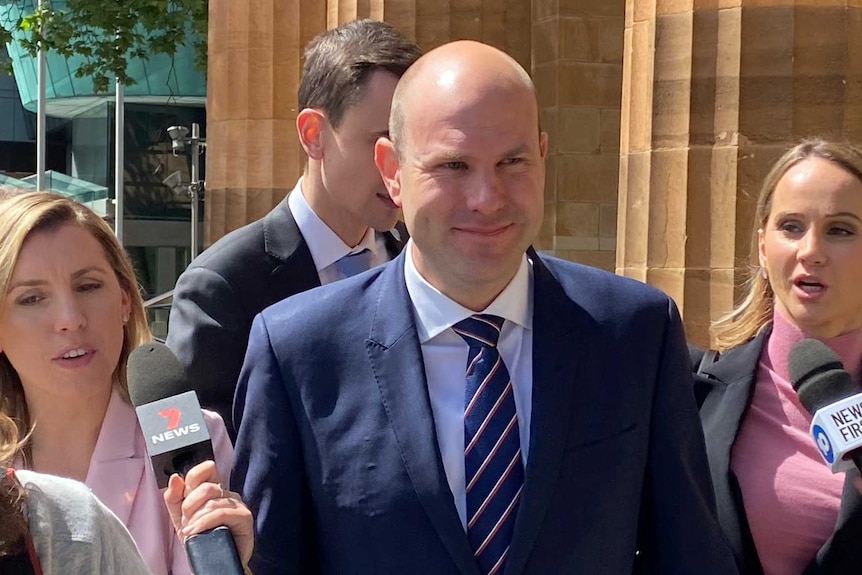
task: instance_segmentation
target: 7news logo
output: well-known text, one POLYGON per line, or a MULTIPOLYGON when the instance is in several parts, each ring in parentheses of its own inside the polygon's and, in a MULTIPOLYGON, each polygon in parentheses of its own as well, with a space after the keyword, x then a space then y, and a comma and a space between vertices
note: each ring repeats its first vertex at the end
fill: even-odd
POLYGON ((179 426, 182 418, 182 413, 179 409, 172 407, 159 410, 158 415, 167 420, 166 423, 166 431, 151 436, 152 444, 164 443, 181 437, 200 432, 202 427, 197 423, 193 423, 183 426, 179 426))

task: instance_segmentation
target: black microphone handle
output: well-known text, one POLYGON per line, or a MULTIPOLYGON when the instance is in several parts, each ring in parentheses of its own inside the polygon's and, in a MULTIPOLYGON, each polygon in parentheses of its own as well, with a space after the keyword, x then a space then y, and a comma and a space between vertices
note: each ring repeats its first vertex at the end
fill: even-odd
POLYGON ((234 540, 228 528, 224 526, 220 526, 189 537, 185 540, 185 547, 191 568, 195 575, 243 575, 244 571, 240 561, 234 540))
MULTIPOLYGON (((186 553, 194 575, 243 575, 244 570, 241 564, 234 540, 227 526, 220 526, 192 536, 186 539, 185 544, 186 553)), ((188 451, 180 454, 172 459, 173 468, 184 478, 191 468, 200 463, 194 452, 188 451)))
MULTIPOLYGON (((192 536, 185 540, 185 549, 194 575, 243 575, 244 570, 241 564, 235 542, 227 526, 220 526, 192 536)), ((190 469, 199 463, 192 453, 187 452, 173 459, 174 468, 184 477, 190 469)))

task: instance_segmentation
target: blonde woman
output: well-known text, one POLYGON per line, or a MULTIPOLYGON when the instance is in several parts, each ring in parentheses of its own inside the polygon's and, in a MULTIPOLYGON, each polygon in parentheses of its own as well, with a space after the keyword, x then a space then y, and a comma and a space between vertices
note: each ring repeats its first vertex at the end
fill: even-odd
MULTIPOLYGON (((173 523, 146 454, 145 442, 128 396, 125 365, 132 348, 150 339, 143 305, 130 262, 107 224, 91 210, 69 199, 49 193, 25 193, 2 200, 0 215, 0 411, 14 420, 20 429, 30 433, 14 466, 82 481, 126 525, 153 575, 189 575, 187 557, 174 532, 188 521, 175 506, 173 523)), ((222 421, 215 413, 204 413, 213 442, 216 467, 185 490, 199 486, 207 495, 207 509, 219 508, 226 522, 251 520, 239 517, 247 512, 232 493, 222 491, 215 481, 228 481, 233 452, 222 421)), ((237 542, 241 550, 250 545, 250 528, 237 542)), ((182 495, 173 494, 170 499, 176 507, 182 504, 182 495)))
POLYGON ((696 377, 697 394, 702 400, 701 413, 720 521, 743 574, 789 575, 858 573, 862 562, 862 500, 852 484, 855 473, 833 475, 822 460, 808 432, 811 417, 798 400, 788 377, 788 355, 794 344, 804 338, 815 338, 825 343, 842 358, 845 367, 858 381, 862 356, 862 151, 849 145, 821 140, 810 140, 797 145, 780 158, 766 178, 758 200, 752 251, 759 264, 750 279, 747 295, 733 311, 714 326, 720 354, 714 362, 707 360, 696 377))

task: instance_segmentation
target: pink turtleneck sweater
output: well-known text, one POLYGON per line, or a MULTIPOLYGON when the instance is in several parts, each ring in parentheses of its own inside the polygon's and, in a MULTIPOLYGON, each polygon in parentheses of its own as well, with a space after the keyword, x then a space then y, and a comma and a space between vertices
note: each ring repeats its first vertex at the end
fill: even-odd
MULTIPOLYGON (((802 572, 832 533, 837 519, 845 474, 832 474, 821 458, 809 433, 811 416, 800 403, 789 381, 787 362, 788 353, 805 335, 776 311, 773 317, 773 329, 759 358, 753 399, 733 448, 731 466, 739 482, 752 535, 765 575, 797 575, 802 572)), ((846 369, 858 380, 862 347, 862 329, 823 341, 843 360, 846 369)))

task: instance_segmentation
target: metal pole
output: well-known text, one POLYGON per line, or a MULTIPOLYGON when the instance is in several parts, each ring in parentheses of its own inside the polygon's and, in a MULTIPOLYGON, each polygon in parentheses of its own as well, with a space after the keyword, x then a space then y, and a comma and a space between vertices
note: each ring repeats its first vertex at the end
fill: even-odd
MULTIPOLYGON (((37 82, 38 86, 37 101, 37 132, 36 161, 37 189, 41 191, 45 190, 46 154, 46 78, 47 74, 46 67, 46 56, 44 48, 40 42, 40 47, 37 57, 37 82)), ((39 0, 38 6, 41 10, 43 4, 43 0, 39 0)))
POLYGON ((122 246, 123 244, 124 182, 124 88, 122 83, 118 79, 116 83, 115 100, 115 180, 114 184, 115 194, 115 234, 122 246))
POLYGON ((189 189, 191 197, 191 259, 194 259, 198 253, 198 242, 199 224, 198 220, 199 202, 199 149, 200 135, 199 124, 192 122, 190 139, 191 147, 191 155, 190 184, 189 189))

